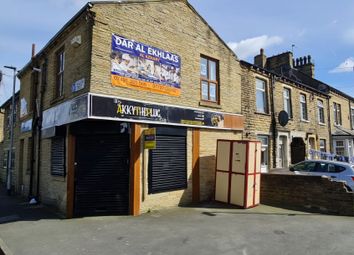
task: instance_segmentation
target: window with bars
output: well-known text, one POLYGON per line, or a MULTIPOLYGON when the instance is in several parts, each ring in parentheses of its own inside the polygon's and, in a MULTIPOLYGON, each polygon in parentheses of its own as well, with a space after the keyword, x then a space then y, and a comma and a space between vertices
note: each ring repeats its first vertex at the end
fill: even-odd
POLYGON ((341 109, 341 105, 337 103, 333 103, 334 117, 334 124, 337 125, 342 125, 341 109))
POLYGON ((209 102, 219 103, 219 81, 218 83, 219 77, 219 65, 218 61, 204 56, 201 56, 200 61, 200 69, 201 91, 201 99, 205 101, 211 101, 209 102))
POLYGON ((268 113, 267 94, 266 86, 266 82, 265 81, 260 79, 256 79, 256 102, 257 112, 264 113, 268 113))
POLYGON ((53 137, 52 139, 51 154, 51 173, 52 175, 61 176, 65 176, 66 172, 65 163, 65 137, 53 137))
POLYGON ((288 114, 290 119, 291 117, 292 119, 292 114, 291 97, 291 90, 288 88, 284 88, 283 91, 283 96, 284 112, 285 110, 288 114))
POLYGON ((318 100, 317 103, 317 107, 318 121, 320 124, 324 124, 325 119, 324 116, 324 109, 323 102, 322 100, 318 100))
POLYGON ((61 48, 56 54, 56 80, 55 97, 57 98, 63 96, 64 88, 64 73, 65 59, 65 55, 64 48, 61 48))
POLYGON ((301 120, 308 120, 307 108, 307 104, 306 95, 304 94, 300 94, 300 110, 301 120))

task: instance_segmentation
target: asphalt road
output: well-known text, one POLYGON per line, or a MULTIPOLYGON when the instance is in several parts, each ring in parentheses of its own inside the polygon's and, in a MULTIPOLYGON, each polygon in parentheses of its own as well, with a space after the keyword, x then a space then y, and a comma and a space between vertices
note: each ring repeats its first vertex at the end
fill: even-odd
POLYGON ((291 211, 265 206, 261 206, 247 210, 232 208, 225 208, 210 204, 204 207, 194 208, 177 208, 153 212, 136 217, 122 216, 81 218, 68 220, 49 217, 45 219, 33 218, 26 219, 21 217, 0 225, 0 243, 8 254, 25 255, 94 254, 106 255, 119 254, 145 255, 188 254, 201 254, 205 255, 228 254, 233 255, 238 254, 245 255, 260 254, 264 255, 289 254, 353 254, 354 248, 354 219, 350 217, 328 216, 291 211))

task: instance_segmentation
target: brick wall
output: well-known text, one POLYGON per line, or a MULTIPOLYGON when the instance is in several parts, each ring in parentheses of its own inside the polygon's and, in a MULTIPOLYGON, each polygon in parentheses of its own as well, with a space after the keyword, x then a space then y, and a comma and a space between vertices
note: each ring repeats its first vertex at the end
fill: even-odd
POLYGON ((287 175, 273 174, 262 174, 261 181, 261 203, 266 205, 277 206, 287 208, 311 210, 319 211, 324 213, 354 216, 354 196, 353 192, 347 192, 343 182, 336 182, 329 179, 318 176, 287 175))
POLYGON ((135 4, 124 3, 118 4, 97 4, 91 9, 95 14, 95 24, 93 28, 92 50, 91 92, 113 95, 129 98, 176 105, 195 107, 208 108, 200 104, 201 95, 200 82, 200 54, 219 60, 220 78, 220 105, 212 105, 219 110, 236 113, 241 113, 240 80, 240 71, 239 62, 235 60, 235 56, 231 50, 225 46, 204 22, 193 10, 186 5, 185 1, 164 1, 162 2, 150 2, 135 4), (110 74, 111 68, 110 58, 112 33, 177 54, 181 57, 181 96, 175 97, 120 87, 112 86, 110 74))

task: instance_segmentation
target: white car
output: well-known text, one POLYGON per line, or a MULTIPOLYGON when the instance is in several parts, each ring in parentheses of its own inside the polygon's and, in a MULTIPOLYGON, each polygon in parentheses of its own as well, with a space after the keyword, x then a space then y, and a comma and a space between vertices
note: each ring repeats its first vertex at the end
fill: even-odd
POLYGON ((342 181, 346 181, 347 186, 349 186, 351 190, 354 190, 354 165, 343 162, 334 161, 318 160, 307 160, 298 163, 290 167, 290 171, 292 171, 296 174, 310 175, 319 176, 327 176, 335 180, 342 181))

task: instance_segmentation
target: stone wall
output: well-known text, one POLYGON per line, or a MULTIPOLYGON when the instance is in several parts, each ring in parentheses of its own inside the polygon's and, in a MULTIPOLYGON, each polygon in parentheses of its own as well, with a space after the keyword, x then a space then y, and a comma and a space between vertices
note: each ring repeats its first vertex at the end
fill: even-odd
POLYGON ((346 215, 354 216, 354 196, 353 192, 348 192, 343 182, 332 181, 328 178, 317 176, 289 175, 272 174, 262 174, 261 181, 261 203, 266 205, 277 206, 287 208, 308 210, 331 214, 346 215))

